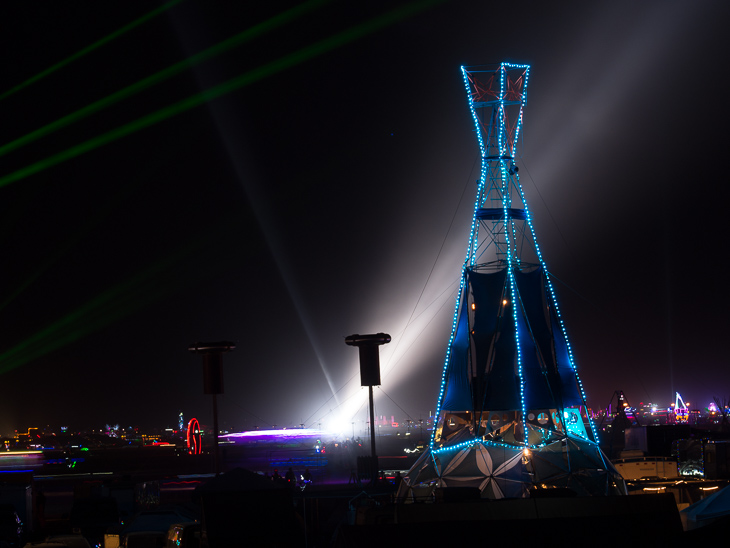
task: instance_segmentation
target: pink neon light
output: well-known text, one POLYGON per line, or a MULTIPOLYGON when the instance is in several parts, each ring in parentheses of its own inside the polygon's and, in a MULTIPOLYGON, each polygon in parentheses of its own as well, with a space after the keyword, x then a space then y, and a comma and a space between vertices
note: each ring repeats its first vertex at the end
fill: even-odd
POLYGON ((188 424, 187 433, 187 449, 190 454, 201 454, 202 450, 202 443, 200 435, 200 427, 196 418, 191 418, 188 424))

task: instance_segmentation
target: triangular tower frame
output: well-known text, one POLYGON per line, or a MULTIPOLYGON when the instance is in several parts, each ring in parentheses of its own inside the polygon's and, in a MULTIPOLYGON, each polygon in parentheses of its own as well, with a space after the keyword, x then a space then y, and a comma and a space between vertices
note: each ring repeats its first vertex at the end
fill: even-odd
POLYGON ((596 432, 588 412, 583 388, 575 370, 573 357, 552 285, 536 237, 526 199, 519 180, 516 152, 521 133, 530 66, 503 62, 499 65, 461 68, 482 158, 471 229, 443 372, 433 430, 428 449, 406 477, 401 494, 432 491, 436 487, 473 485, 487 498, 524 497, 534 488, 568 488, 585 495, 626 493, 623 481, 598 446, 596 432))

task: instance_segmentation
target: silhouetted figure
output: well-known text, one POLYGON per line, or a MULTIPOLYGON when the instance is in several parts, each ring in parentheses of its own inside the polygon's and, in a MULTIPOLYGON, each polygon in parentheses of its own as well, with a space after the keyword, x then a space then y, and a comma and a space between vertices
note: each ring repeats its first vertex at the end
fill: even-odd
POLYGON ((303 475, 303 480, 306 482, 311 482, 312 480, 312 475, 308 468, 307 467, 303 475))
POLYGON ((278 472, 278 469, 275 469, 272 476, 272 480, 275 482, 280 481, 282 478, 278 472))
POLYGON ((296 477, 293 471, 292 467, 289 467, 285 475, 285 479, 287 483, 291 486, 294 486, 296 483, 296 477))
POLYGON ((348 485, 351 484, 359 484, 360 480, 356 473, 354 469, 351 472, 350 479, 349 477, 348 485))
POLYGON ((402 481, 402 475, 401 477, 400 471, 396 471, 393 482, 397 489, 399 487, 402 481))

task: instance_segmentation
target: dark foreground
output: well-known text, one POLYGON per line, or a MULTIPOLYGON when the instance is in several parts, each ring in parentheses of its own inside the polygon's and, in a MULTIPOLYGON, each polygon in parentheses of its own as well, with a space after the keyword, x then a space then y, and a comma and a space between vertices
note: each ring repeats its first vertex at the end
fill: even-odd
MULTIPOLYGON (((335 458, 288 456, 281 448, 236 455, 230 450, 220 462, 221 475, 214 476, 212 456, 189 457, 170 452, 152 452, 143 448, 135 452, 95 454, 73 468, 41 469, 0 474, 3 502, 11 501, 21 508, 27 532, 23 542, 44 540, 48 535, 81 530, 93 545, 103 543, 103 531, 117 533, 122 540, 125 530, 155 515, 155 526, 166 531, 170 522, 202 522, 202 538, 210 546, 296 546, 319 547, 361 546, 454 545, 463 542, 480 545, 499 542, 509 546, 527 543, 553 547, 570 542, 603 546, 631 546, 716 540, 730 524, 722 521, 694 531, 683 532, 672 494, 598 498, 543 497, 530 499, 492 501, 477 499, 473 491, 454 489, 441 491, 431 500, 412 503, 396 500, 396 488, 389 472, 374 483, 357 474, 355 454, 335 458), (96 523, 80 520, 78 509, 91 500, 99 509, 104 501, 113 501, 118 511, 117 523, 96 523), (273 467, 283 476, 290 466, 299 481, 272 480, 273 467), (304 485, 300 478, 309 468, 314 482, 304 485)), ((182 548, 199 546, 200 531, 183 541, 182 548)), ((162 545, 162 531, 149 546, 162 545)))

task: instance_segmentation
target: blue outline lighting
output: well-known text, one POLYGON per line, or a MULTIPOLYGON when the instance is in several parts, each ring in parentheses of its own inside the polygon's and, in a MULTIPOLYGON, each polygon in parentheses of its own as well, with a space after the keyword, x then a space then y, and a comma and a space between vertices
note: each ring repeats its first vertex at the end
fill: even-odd
MULTIPOLYGON (((531 215, 521 185, 517 184, 516 186, 520 193, 526 216, 526 220, 531 233, 532 238, 537 257, 546 275, 545 277, 548 289, 550 293, 550 302, 554 307, 566 345, 569 359, 569 364, 575 376, 581 395, 585 409, 587 419, 593 435, 593 441, 599 440, 593 421, 588 412, 587 405, 587 399, 583 384, 577 372, 571 344, 570 343, 552 283, 550 279, 550 273, 544 260, 540 249, 533 224, 531 215)), ((514 175, 517 177, 519 182, 519 175, 514 175)))
MULTIPOLYGON (((457 444, 434 449, 431 452, 432 455, 437 455, 480 445, 486 447, 506 448, 518 451, 522 451, 526 448, 532 450, 537 450, 556 443, 562 443, 562 439, 554 439, 538 444, 531 444, 525 443, 522 447, 512 444, 503 443, 474 438, 457 444)), ((566 433, 566 438, 571 438, 589 445, 596 449, 599 449, 599 444, 593 441, 571 433, 566 433)))
POLYGON ((481 167, 465 259, 453 316, 451 333, 443 366, 441 382, 435 416, 436 421, 430 440, 430 449, 436 454, 479 443, 492 446, 514 448, 518 445, 490 442, 474 438, 456 445, 434 449, 435 437, 440 423, 453 344, 458 326, 460 305, 467 297, 466 270, 476 265, 480 254, 478 210, 486 206, 492 192, 502 195, 491 200, 501 200, 503 212, 503 223, 504 241, 500 243, 499 238, 494 238, 497 256, 504 256, 508 270, 511 298, 513 305, 512 313, 515 326, 516 355, 520 389, 524 446, 538 448, 548 443, 532 446, 528 444, 527 407, 517 312, 518 303, 514 269, 521 265, 518 246, 518 227, 508 211, 512 206, 511 189, 516 189, 519 194, 537 258, 544 272, 549 295, 549 305, 553 306, 566 344, 569 363, 577 382, 592 434, 594 440, 583 440, 596 444, 598 437, 594 424, 587 411, 585 390, 576 370, 573 354, 548 270, 538 244, 532 219, 518 175, 510 170, 516 157, 517 144, 521 134, 523 119, 523 111, 529 79, 529 65, 506 63, 500 64, 494 71, 500 73, 499 92, 495 99, 489 101, 495 114, 490 123, 483 127, 476 109, 484 107, 484 96, 480 97, 476 82, 463 65, 461 69, 469 106, 476 129, 481 159, 481 167), (508 71, 512 69, 523 70, 521 89, 516 99, 508 100, 508 71), (508 133, 508 115, 507 107, 520 105, 511 139, 508 133), (490 151, 499 153, 498 157, 490 156, 490 151), (497 116, 500 124, 495 127, 497 116))

